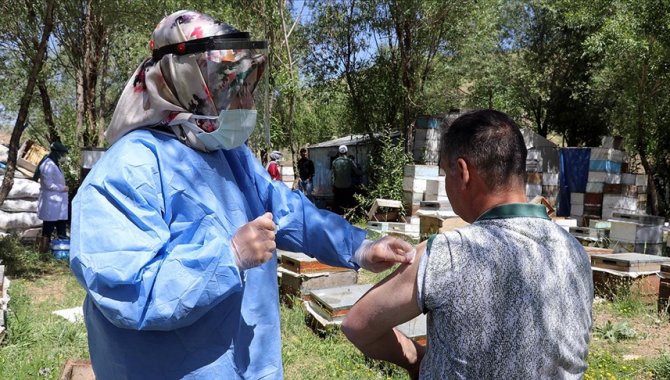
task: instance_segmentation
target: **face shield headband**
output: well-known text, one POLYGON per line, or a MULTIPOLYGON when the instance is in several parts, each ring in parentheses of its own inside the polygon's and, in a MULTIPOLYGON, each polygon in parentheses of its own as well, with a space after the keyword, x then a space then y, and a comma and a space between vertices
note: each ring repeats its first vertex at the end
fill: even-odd
POLYGON ((181 55, 200 53, 213 50, 239 50, 243 49, 258 50, 263 50, 267 49, 267 41, 251 41, 247 32, 238 32, 224 35, 212 36, 164 46, 152 51, 152 58, 154 62, 158 62, 164 56, 168 54, 181 55))

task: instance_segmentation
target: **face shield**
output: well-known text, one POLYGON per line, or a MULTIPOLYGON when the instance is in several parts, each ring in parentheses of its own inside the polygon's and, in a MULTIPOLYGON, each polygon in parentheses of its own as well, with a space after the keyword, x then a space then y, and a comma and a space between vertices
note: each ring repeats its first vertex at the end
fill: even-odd
MULTIPOLYGON (((185 55, 194 54, 203 77, 207 99, 197 99, 193 100, 208 103, 209 107, 194 107, 198 109, 214 109, 217 115, 204 115, 192 114, 187 121, 176 119, 170 124, 182 126, 178 135, 185 142, 190 141, 189 145, 201 150, 210 151, 221 149, 231 149, 244 143, 252 133, 257 121, 257 106, 264 104, 263 99, 267 91, 267 77, 264 73, 267 59, 267 43, 263 41, 251 41, 247 32, 239 32, 203 38, 165 46, 153 51, 153 60, 157 61, 167 54, 185 55)), ((202 113, 215 113, 209 110, 202 113)))

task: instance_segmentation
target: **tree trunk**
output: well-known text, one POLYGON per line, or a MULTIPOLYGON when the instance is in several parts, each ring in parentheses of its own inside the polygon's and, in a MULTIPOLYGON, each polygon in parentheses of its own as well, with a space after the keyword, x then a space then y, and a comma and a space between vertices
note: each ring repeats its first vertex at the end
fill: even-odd
POLYGON ((44 27, 38 48, 33 58, 26 88, 20 102, 20 106, 17 118, 10 140, 6 172, 0 188, 0 205, 3 204, 13 185, 14 175, 16 167, 18 148, 21 136, 24 131, 30 105, 37 80, 44 63, 47 48, 47 44, 53 28, 53 17, 55 0, 47 0, 47 7, 44 19, 44 27))
POLYGON ((647 79, 649 66, 646 57, 640 68, 640 75, 638 79, 638 95, 636 111, 636 140, 635 144, 643 166, 648 177, 648 182, 647 193, 649 197, 647 207, 652 215, 658 215, 658 195, 654 180, 655 170, 654 166, 649 160, 647 156, 647 143, 645 127, 645 114, 647 95, 647 79))
POLYGON ((39 90, 44 116, 44 121, 47 126, 48 130, 48 141, 50 142, 57 141, 61 141, 53 118, 53 113, 50 98, 45 80, 41 77, 37 84, 39 90))

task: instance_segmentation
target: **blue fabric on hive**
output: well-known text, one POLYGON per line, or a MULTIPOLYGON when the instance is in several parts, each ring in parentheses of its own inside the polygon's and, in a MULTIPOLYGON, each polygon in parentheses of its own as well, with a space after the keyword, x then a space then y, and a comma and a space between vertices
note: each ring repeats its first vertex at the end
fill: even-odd
POLYGON ((557 216, 570 216, 570 193, 575 192, 584 193, 586 188, 590 163, 590 148, 562 148, 560 151, 560 181, 559 206, 557 212, 557 216))

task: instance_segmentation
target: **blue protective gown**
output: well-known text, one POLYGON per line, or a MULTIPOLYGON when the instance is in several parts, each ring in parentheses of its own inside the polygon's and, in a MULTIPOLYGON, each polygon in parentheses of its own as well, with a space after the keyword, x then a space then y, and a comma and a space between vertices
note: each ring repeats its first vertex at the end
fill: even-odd
POLYGON ((272 181, 265 170, 247 147, 203 153, 185 146, 174 137, 147 130, 135 130, 115 143, 89 173, 73 201, 71 248, 71 269, 87 292, 84 307, 91 359, 97 379, 169 379, 182 378, 205 379, 277 379, 283 376, 282 369, 276 258, 258 267, 241 272, 237 269, 229 243, 237 229, 267 211, 272 212, 277 228, 276 242, 279 249, 309 254, 330 265, 355 268, 351 258, 364 239, 365 231, 354 227, 335 214, 318 209, 299 192, 290 190, 282 182, 272 181))

